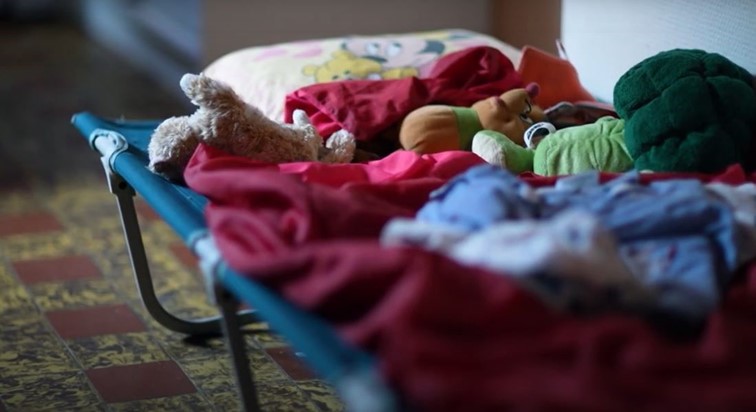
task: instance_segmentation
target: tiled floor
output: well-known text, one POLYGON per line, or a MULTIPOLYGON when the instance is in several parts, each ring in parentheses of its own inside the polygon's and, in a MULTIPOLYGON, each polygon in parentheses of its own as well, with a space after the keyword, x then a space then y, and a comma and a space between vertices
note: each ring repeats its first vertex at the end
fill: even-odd
MULTIPOLYGON (((0 411, 179 410, 235 410, 239 408, 229 361, 221 339, 195 340, 169 331, 154 322, 141 306, 133 281, 113 197, 107 190, 97 157, 69 124, 71 114, 86 109, 109 117, 146 118, 166 117, 186 110, 182 103, 67 26, 52 25, 36 26, 0 22, 0 237, 0 411)), ((264 411, 340 411, 341 405, 329 387, 316 379, 282 339, 265 331, 261 324, 247 341, 264 411)), ((192 256, 166 224, 139 201, 140 219, 158 294, 169 309, 182 316, 206 316, 218 313, 207 299, 192 256)))

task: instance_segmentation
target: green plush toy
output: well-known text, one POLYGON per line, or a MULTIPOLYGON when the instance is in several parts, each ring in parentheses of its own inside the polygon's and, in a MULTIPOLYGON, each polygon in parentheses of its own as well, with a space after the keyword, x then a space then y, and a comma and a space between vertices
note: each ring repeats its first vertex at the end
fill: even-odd
POLYGON ((548 135, 536 145, 534 149, 525 148, 514 143, 503 134, 488 130, 478 132, 473 139, 474 152, 480 155, 489 163, 498 164, 515 173, 530 171, 543 176, 552 176, 578 173, 590 170, 609 172, 622 172, 632 169, 633 163, 625 147, 623 135, 625 126, 624 120, 608 116, 589 124, 564 128, 548 135))
POLYGON ((749 169, 753 138, 756 134, 756 93, 752 85, 752 74, 721 55, 700 50, 676 49, 660 53, 644 60, 627 71, 616 83, 614 91, 614 104, 618 114, 625 120, 625 142, 636 169, 654 171, 717 172, 736 162, 749 169))

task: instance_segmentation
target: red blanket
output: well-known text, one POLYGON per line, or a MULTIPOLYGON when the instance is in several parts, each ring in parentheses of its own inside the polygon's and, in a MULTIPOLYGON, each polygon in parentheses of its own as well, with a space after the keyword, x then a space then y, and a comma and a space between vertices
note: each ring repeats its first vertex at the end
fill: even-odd
MULTIPOLYGON (((423 157, 402 151, 370 164, 329 165, 305 163, 271 165, 230 157, 203 146, 196 151, 184 177, 191 188, 211 198, 206 218, 224 257, 239 272, 250 273, 298 305, 328 320, 344 337, 376 354, 385 377, 419 410, 438 411, 567 410, 583 411, 630 410, 756 410, 756 267, 751 266, 727 294, 721 308, 711 315, 701 337, 687 341, 670 341, 639 318, 618 314, 583 317, 554 312, 507 278, 481 270, 464 267, 440 255, 413 248, 382 249, 375 240, 384 222, 395 216, 410 216, 422 205, 428 193, 453 175, 481 162, 475 155, 458 151, 423 157)), ((704 177, 736 184, 752 179, 734 167, 720 176, 704 177)), ((554 180, 526 177, 532 184, 550 184, 554 180)), ((675 176, 648 175, 647 180, 675 176)))
POLYGON ((482 46, 462 50, 440 58, 426 79, 421 79, 414 77, 391 80, 360 80, 320 83, 300 88, 286 97, 285 108, 285 122, 292 122, 292 114, 297 108, 305 111, 320 134, 325 137, 342 128, 352 132, 358 140, 369 140, 382 131, 399 121, 410 112, 419 107, 433 103, 468 107, 479 100, 522 86, 521 80, 511 61, 497 49, 482 46))

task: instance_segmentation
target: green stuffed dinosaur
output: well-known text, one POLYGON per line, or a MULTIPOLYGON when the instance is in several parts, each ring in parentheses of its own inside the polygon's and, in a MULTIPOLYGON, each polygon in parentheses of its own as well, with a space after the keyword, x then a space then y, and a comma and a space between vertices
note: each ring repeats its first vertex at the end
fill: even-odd
POLYGON ((492 164, 498 164, 515 173, 530 171, 545 176, 572 174, 592 170, 608 172, 623 172, 633 168, 633 162, 627 151, 624 141, 625 121, 607 115, 592 123, 564 128, 547 135, 533 149, 520 146, 514 143, 503 134, 494 131, 486 130, 477 133, 473 139, 473 151, 492 164))

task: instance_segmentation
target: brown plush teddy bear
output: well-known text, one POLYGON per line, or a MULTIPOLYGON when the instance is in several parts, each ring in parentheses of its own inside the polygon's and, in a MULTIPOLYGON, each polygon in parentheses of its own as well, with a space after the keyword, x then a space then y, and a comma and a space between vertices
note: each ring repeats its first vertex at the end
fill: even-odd
POLYGON ((470 108, 441 105, 430 105, 419 108, 409 113, 401 123, 399 134, 400 143, 403 148, 423 154, 452 150, 473 150, 473 138, 480 130, 490 130, 505 134, 512 142, 525 147, 525 131, 534 124, 545 120, 546 116, 541 108, 531 103, 531 99, 538 93, 538 85, 532 84, 525 88, 510 90, 499 96, 495 96, 476 102, 470 108))
POLYGON ((330 163, 346 163, 352 161, 355 153, 355 141, 353 135, 344 130, 337 131, 323 144, 323 139, 316 131, 303 111, 294 112, 294 124, 281 124, 267 118, 257 108, 246 103, 226 84, 203 75, 185 74, 180 81, 181 88, 198 108, 194 113, 188 116, 172 117, 162 122, 152 134, 148 147, 149 169, 171 180, 182 180, 184 169, 197 146, 202 142, 232 154, 266 162, 278 163, 300 161, 318 161, 330 163))

